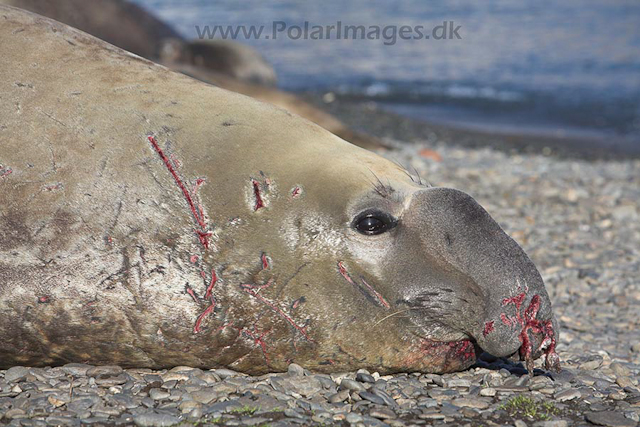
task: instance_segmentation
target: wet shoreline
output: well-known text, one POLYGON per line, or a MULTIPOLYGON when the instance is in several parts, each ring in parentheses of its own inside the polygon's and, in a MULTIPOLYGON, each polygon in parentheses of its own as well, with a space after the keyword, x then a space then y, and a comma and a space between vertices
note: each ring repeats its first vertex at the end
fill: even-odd
POLYGON ((583 138, 572 136, 561 136, 495 131, 480 129, 467 128, 425 119, 417 119, 391 111, 385 104, 352 97, 336 95, 332 92, 326 93, 306 92, 299 94, 307 101, 336 116, 347 125, 359 131, 366 132, 383 139, 403 142, 440 141, 452 146, 471 148, 487 147, 508 153, 537 154, 558 158, 586 160, 590 161, 636 159, 640 159, 640 141, 635 145, 630 140, 620 141, 607 141, 601 138, 583 138))

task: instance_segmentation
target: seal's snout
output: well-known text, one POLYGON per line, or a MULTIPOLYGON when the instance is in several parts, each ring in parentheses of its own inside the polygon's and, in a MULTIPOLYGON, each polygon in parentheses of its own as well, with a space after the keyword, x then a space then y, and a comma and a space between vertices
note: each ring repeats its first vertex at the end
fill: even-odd
POLYGON ((533 361, 545 354, 547 369, 557 369, 559 361, 555 352, 557 326, 553 317, 546 314, 539 316, 542 308, 544 312, 550 311, 550 304, 543 307, 544 299, 538 294, 530 295, 525 290, 519 294, 502 300, 502 309, 497 319, 485 322, 482 334, 476 334, 479 346, 484 350, 496 356, 512 356, 525 362, 529 371, 532 372, 533 361))
POLYGON ((557 338, 557 330, 552 312, 551 303, 540 274, 532 262, 514 240, 509 237, 491 217, 471 196, 457 190, 442 188, 433 188, 416 193, 404 217, 408 228, 418 235, 426 259, 424 292, 444 300, 438 293, 448 293, 447 301, 452 301, 449 311, 438 320, 446 327, 460 331, 472 337, 483 350, 499 357, 504 357, 516 354, 531 367, 534 359, 546 353, 552 365, 556 364, 554 351, 557 338))

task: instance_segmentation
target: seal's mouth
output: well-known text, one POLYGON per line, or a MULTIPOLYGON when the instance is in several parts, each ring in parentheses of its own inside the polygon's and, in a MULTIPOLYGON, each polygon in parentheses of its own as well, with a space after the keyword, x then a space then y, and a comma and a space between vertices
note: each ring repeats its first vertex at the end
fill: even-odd
POLYGON ((466 362, 475 361, 477 352, 479 348, 473 339, 466 339, 455 341, 436 341, 428 339, 423 339, 421 345, 422 350, 431 354, 436 354, 444 356, 449 360, 458 360, 466 362))
POLYGON ((475 363, 476 359, 476 355, 480 353, 480 349, 472 338, 453 341, 437 341, 427 338, 421 338, 419 344, 419 349, 411 353, 405 361, 410 365, 415 365, 418 360, 425 362, 427 359, 432 366, 439 366, 441 372, 450 372, 462 370, 467 368, 475 363))

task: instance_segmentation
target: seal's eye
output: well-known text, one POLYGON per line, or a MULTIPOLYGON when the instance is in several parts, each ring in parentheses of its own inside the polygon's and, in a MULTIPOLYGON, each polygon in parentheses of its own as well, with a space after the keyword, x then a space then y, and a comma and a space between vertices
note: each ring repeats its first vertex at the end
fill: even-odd
POLYGON ((397 222, 393 217, 385 213, 378 211, 369 211, 361 214, 353 220, 353 227, 362 234, 369 235, 375 235, 383 233, 396 226, 397 222))

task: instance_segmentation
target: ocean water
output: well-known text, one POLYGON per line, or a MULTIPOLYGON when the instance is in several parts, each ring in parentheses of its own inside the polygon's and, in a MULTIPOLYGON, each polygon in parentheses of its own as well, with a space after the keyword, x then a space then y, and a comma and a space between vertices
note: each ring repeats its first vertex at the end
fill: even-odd
POLYGON ((261 37, 245 38, 240 31, 236 40, 256 47, 274 66, 278 74, 280 87, 291 90, 335 91, 359 98, 377 100, 385 107, 410 116, 474 129, 584 138, 586 142, 598 140, 640 151, 640 0, 458 0, 436 1, 414 0, 327 0, 315 2, 299 0, 260 1, 256 0, 135 0, 174 26, 187 38, 197 38, 205 26, 265 26, 261 37), (374 26, 424 26, 424 34, 446 21, 461 28, 447 39, 393 39, 337 39, 334 32, 328 40, 289 36, 283 30, 273 37, 273 21, 291 27, 336 25, 339 20, 342 25, 364 25, 368 30, 374 26))

